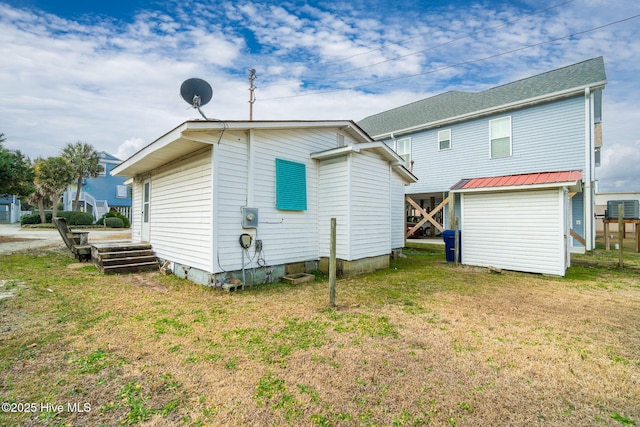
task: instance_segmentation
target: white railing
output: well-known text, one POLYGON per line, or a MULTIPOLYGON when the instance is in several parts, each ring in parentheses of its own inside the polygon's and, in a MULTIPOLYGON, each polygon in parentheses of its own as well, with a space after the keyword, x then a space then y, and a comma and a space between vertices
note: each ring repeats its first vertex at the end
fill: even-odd
MULTIPOLYGON (((90 194, 85 192, 81 192, 79 201, 84 201, 86 206, 87 204, 92 206, 92 211, 94 218, 96 221, 102 217, 106 213, 110 211, 108 204, 106 200, 97 200, 90 194)), ((75 202, 76 193, 71 191, 71 200, 75 202)))

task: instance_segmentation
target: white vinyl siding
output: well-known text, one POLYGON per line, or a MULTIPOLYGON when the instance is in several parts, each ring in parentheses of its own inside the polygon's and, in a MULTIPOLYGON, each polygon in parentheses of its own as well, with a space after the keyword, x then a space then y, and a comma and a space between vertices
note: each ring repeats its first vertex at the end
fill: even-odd
POLYGON ((336 240, 336 256, 340 259, 348 259, 349 255, 350 216, 349 212, 350 188, 350 159, 348 155, 319 162, 318 177, 318 212, 319 256, 328 258, 330 254, 329 242, 330 238, 330 221, 332 217, 336 219, 336 234, 342 237, 336 240))
POLYGON ((404 198, 402 184, 393 186, 393 183, 402 182, 399 177, 393 176, 387 161, 373 153, 363 152, 359 154, 352 154, 320 162, 319 173, 319 222, 318 226, 320 251, 320 256, 329 256, 329 247, 330 217, 337 217, 337 258, 345 260, 354 260, 369 257, 390 254, 392 247, 392 235, 398 247, 402 247, 404 242, 403 227, 404 198), (390 192, 392 188, 397 190, 394 201, 390 192), (392 231, 393 225, 398 226, 393 235, 392 231), (395 206, 388 204, 395 201, 395 206))
POLYGON ((172 165, 155 170, 151 175, 150 224, 150 232, 153 248, 158 257, 205 270, 210 272, 212 261, 212 241, 211 218, 212 214, 211 149, 208 148, 172 165))
MULTIPOLYGON (((239 270, 242 265, 242 249, 239 244, 239 236, 245 232, 241 223, 241 208, 247 205, 248 165, 248 158, 246 136, 242 133, 232 134, 226 132, 219 145, 215 147, 215 163, 217 170, 214 170, 214 182, 216 197, 214 204, 215 227, 214 232, 216 236, 217 254, 213 264, 215 272, 239 270)), ((263 212, 259 211, 259 220, 263 219, 263 212)))
POLYGON ((269 265, 274 265, 318 259, 318 161, 310 159, 310 153, 336 148, 336 129, 320 129, 268 130, 254 132, 253 167, 253 180, 248 185, 253 193, 254 207, 260 208, 259 216, 260 220, 257 231, 259 237, 263 242, 264 254, 269 265), (304 164, 306 172, 306 187, 307 209, 302 211, 294 211, 278 210, 276 206, 276 171, 275 162, 276 158, 304 164))
POLYGON ((448 129, 444 130, 438 131, 438 151, 451 149, 451 129, 448 129))
POLYGON ((553 190, 464 193, 461 198, 461 215, 462 231, 461 240, 462 262, 466 264, 487 267, 491 266, 509 270, 560 275, 565 275, 566 250, 563 196, 562 188, 553 190))
MULTIPOLYGON (((311 158, 311 153, 319 153, 336 148, 336 128, 305 128, 301 129, 256 129, 246 132, 226 131, 221 140, 212 137, 211 146, 152 171, 148 176, 137 177, 133 194, 134 210, 141 212, 142 180, 149 177, 151 183, 150 218, 150 241, 159 258, 212 273, 236 271, 242 269, 243 251, 237 239, 243 232, 252 235, 254 244, 248 249, 249 260, 245 257, 245 265, 256 266, 255 241, 261 239, 265 264, 271 266, 317 260, 322 256, 328 256, 330 217, 336 217, 338 222, 338 257, 347 260, 390 253, 392 234, 398 248, 403 244, 403 178, 392 172, 389 162, 376 152, 366 149, 332 159, 318 160, 311 158), (276 158, 305 165, 307 210, 279 210, 276 205, 276 158), (242 228, 241 207, 258 208, 258 226, 254 229, 242 228), (388 204, 392 199, 396 205, 393 210, 388 204), (389 194, 392 188, 398 190, 396 195, 389 194), (392 223, 399 228, 392 233, 392 223)), ((141 226, 141 214, 134 216, 134 232, 139 233, 141 226)), ((355 141, 345 134, 345 145, 352 145, 355 141)))
POLYGON ((390 173, 388 163, 377 155, 369 152, 361 152, 361 155, 352 155, 351 176, 351 205, 350 209, 351 217, 350 243, 351 247, 349 260, 387 254, 391 253, 390 216, 389 202, 390 180, 390 173))
POLYGON ((411 165, 411 138, 403 138, 397 140, 395 144, 395 149, 396 153, 400 155, 403 158, 405 167, 410 169, 411 165))
POLYGON ((438 150, 437 138, 438 128, 412 134, 412 158, 415 162, 412 171, 420 180, 404 188, 407 194, 426 193, 439 193, 448 190, 462 178, 474 178, 549 171, 583 170, 585 166, 585 142, 584 97, 576 97, 552 103, 540 105, 515 111, 510 114, 512 131, 513 155, 509 157, 490 159, 488 122, 486 118, 471 120, 450 126, 455 138, 455 148, 450 150, 438 150))
POLYGON ((490 154, 491 158, 508 157, 512 155, 511 119, 512 117, 502 117, 504 118, 495 119, 489 121, 490 135, 490 154))
POLYGON ((394 171, 391 176, 391 183, 390 187, 389 200, 391 220, 391 248, 396 249, 404 247, 405 237, 405 224, 406 220, 405 215, 405 201, 404 190, 405 186, 401 177, 394 171))

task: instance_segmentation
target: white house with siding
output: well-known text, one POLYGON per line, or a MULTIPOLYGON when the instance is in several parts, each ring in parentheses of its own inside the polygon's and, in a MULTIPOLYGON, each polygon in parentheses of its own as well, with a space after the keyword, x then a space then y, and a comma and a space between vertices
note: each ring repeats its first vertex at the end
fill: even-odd
POLYGON ((330 218, 337 218, 337 255, 341 274, 347 275, 388 266, 390 253, 404 245, 404 186, 416 182, 415 176, 405 168, 403 159, 384 143, 374 141, 352 121, 198 121, 187 121, 161 137, 112 170, 113 175, 132 177, 133 198, 132 231, 134 241, 151 243, 159 259, 168 261, 176 274, 202 284, 221 286, 225 281, 242 279, 249 284, 277 279, 286 274, 312 271, 322 267, 329 254, 330 218))
MULTIPOLYGON (((489 225, 494 219, 487 210, 476 212, 477 218, 461 214, 463 193, 469 192, 453 188, 460 180, 537 174, 547 172, 581 171, 580 185, 562 185, 557 188, 575 188, 570 192, 568 201, 545 209, 564 209, 567 213, 548 212, 552 217, 569 217, 569 251, 580 252, 593 249, 595 244, 595 200, 596 168, 599 164, 602 141, 602 92, 606 82, 604 59, 599 57, 475 93, 458 91, 450 91, 365 118, 358 123, 373 139, 384 142, 395 149, 405 160, 405 164, 420 180, 404 188, 412 207, 426 218, 424 222, 436 233, 452 226, 452 218, 458 218, 462 232, 462 262, 472 261, 473 255, 465 249, 465 241, 476 239, 476 229, 470 228, 470 223, 479 220, 489 225), (437 206, 445 206, 440 212, 437 206)), ((526 191, 528 186, 510 187, 506 198, 531 197, 530 203, 521 204, 522 210, 509 209, 509 217, 522 233, 536 232, 543 208, 533 200, 539 193, 526 191)), ((495 228, 487 239, 510 241, 511 251, 531 252, 545 249, 530 247, 537 240, 513 241, 513 235, 495 228)), ((498 191, 483 190, 483 203, 492 204, 495 209, 492 215, 503 214, 495 210, 506 208, 502 201, 505 194, 503 188, 498 191)), ((518 270, 518 263, 504 263, 497 254, 492 265, 518 270)), ((467 198, 467 204, 475 195, 467 198)))

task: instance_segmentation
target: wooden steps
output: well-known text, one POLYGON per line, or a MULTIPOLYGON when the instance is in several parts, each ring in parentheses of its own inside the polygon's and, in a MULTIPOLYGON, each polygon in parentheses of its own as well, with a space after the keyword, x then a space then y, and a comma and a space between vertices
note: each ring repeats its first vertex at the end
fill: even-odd
POLYGON ((88 261, 91 255, 91 247, 88 243, 88 236, 89 232, 85 231, 74 231, 70 230, 66 219, 57 217, 53 218, 53 222, 66 245, 79 261, 87 260, 88 261))
POLYGON ((159 268, 158 261, 149 243, 103 243, 101 244, 93 244, 91 250, 91 256, 94 264, 103 274, 115 274, 156 270, 159 268))

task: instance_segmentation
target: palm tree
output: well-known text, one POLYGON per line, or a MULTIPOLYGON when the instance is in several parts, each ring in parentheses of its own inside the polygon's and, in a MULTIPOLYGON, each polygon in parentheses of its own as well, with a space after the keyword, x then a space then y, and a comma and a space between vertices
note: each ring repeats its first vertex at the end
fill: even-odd
POLYGON ((76 177, 75 172, 73 167, 67 159, 62 157, 52 157, 45 159, 37 159, 34 165, 35 173, 34 183, 37 189, 37 193, 50 200, 53 206, 53 217, 57 217, 57 206, 60 196, 76 177))
POLYGON ((96 178, 102 170, 102 167, 99 163, 99 157, 92 145, 79 141, 74 144, 70 143, 63 149, 63 156, 70 162, 73 167, 77 181, 77 188, 73 211, 78 210, 79 201, 83 179, 88 178, 96 178))
MULTIPOLYGON (((39 206, 38 207, 40 218, 41 223, 46 223, 45 210, 45 203, 48 202, 47 192, 37 181, 36 183, 34 177, 34 189, 33 193, 28 196, 29 203, 39 206)), ((38 160, 36 160, 37 165, 38 160)))

